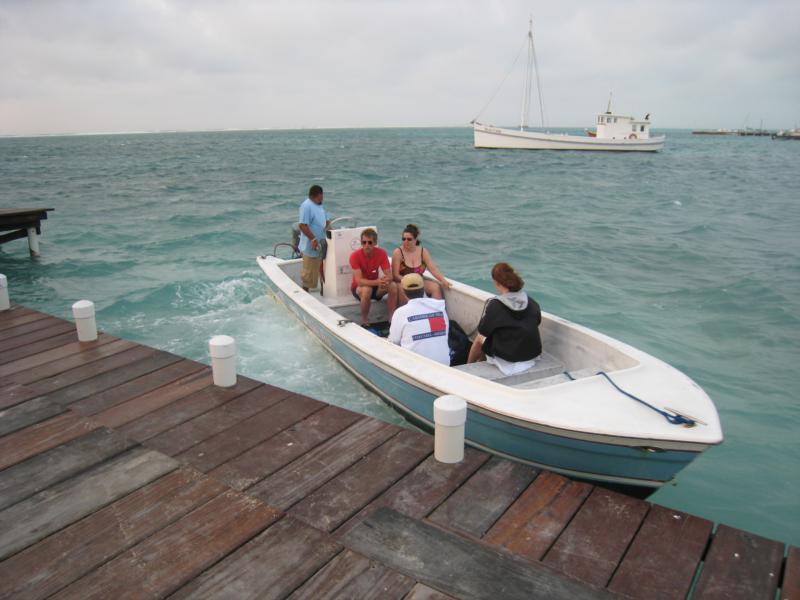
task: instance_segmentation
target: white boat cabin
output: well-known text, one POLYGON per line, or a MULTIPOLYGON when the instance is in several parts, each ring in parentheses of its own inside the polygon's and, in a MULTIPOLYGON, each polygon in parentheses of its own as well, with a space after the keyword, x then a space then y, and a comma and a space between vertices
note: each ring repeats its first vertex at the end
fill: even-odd
POLYGON ((637 120, 633 117, 614 114, 610 112, 606 112, 598 115, 596 137, 604 139, 650 139, 650 127, 649 114, 642 120, 637 120))

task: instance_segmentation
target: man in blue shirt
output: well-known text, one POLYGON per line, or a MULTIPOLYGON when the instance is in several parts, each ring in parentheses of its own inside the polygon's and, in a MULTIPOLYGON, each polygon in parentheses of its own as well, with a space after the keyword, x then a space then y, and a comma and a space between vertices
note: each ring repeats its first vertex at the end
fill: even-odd
POLYGON ((325 236, 325 231, 330 227, 330 220, 327 211, 322 207, 323 199, 323 188, 318 185, 312 185, 306 198, 301 205, 299 211, 299 227, 301 232, 299 244, 299 249, 302 255, 303 263, 301 277, 302 286, 305 291, 317 287, 321 261, 320 249, 325 236))

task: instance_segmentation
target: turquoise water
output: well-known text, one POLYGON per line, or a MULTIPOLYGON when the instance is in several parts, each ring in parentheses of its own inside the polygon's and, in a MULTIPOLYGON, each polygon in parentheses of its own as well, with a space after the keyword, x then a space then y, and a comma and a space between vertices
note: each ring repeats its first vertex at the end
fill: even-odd
POLYGON ((57 209, 43 225, 42 258, 29 260, 24 239, 0 246, 0 271, 8 276, 13 300, 67 318, 73 301, 89 297, 98 305, 98 321, 108 332, 207 362, 207 339, 218 332, 236 336, 243 374, 396 422, 398 417, 350 377, 280 305, 266 295, 264 280, 253 259, 285 239, 309 184, 323 184, 327 209, 335 216, 358 215, 362 224, 377 224, 385 247, 394 248, 407 221, 419 224, 424 242, 447 276, 489 289, 489 268, 496 260, 508 260, 525 276, 528 290, 546 310, 615 337, 669 362, 696 380, 716 400, 727 439, 703 455, 672 484, 653 496, 654 501, 781 540, 800 544, 800 410, 797 399, 800 328, 800 263, 799 144, 758 138, 692 136, 685 131, 668 131, 667 148, 658 154, 566 153, 473 150, 468 128, 196 133, 0 139, 0 206, 48 206, 57 209))

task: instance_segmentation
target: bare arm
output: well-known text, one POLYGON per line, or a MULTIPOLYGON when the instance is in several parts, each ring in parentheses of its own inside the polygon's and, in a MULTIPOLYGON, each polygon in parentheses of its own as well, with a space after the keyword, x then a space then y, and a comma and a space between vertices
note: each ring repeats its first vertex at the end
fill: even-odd
POLYGON ((380 279, 373 280, 362 278, 362 273, 361 269, 353 269, 352 273, 357 286, 364 286, 379 287, 384 281, 380 279))
POLYGON ((313 250, 317 250, 319 247, 319 242, 311 231, 309 226, 303 223, 299 223, 299 228, 306 237, 311 240, 311 246, 313 250))
POLYGON ((422 258, 424 261, 428 269, 431 273, 442 286, 448 289, 451 287, 450 282, 446 280, 446 279, 440 271, 427 250, 428 249, 423 248, 423 254, 422 258))
POLYGON ((400 269, 400 252, 399 248, 393 251, 391 268, 392 270, 392 279, 397 282, 401 282, 400 269))

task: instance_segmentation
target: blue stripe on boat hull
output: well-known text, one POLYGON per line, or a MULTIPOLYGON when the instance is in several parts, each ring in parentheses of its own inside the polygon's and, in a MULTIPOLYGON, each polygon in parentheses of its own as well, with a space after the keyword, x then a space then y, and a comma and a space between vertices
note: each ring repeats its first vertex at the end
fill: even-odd
MULTIPOLYGON (((670 450, 654 452, 626 446, 575 439, 526 428, 511 422, 499 419, 470 408, 467 420, 465 435, 469 443, 522 461, 583 478, 656 487, 670 480, 697 456, 697 452, 670 450)), ((333 355, 404 414, 429 425, 433 424, 433 402, 436 396, 407 382, 375 365, 319 324, 276 287, 272 287, 282 300, 323 343, 333 355)))

